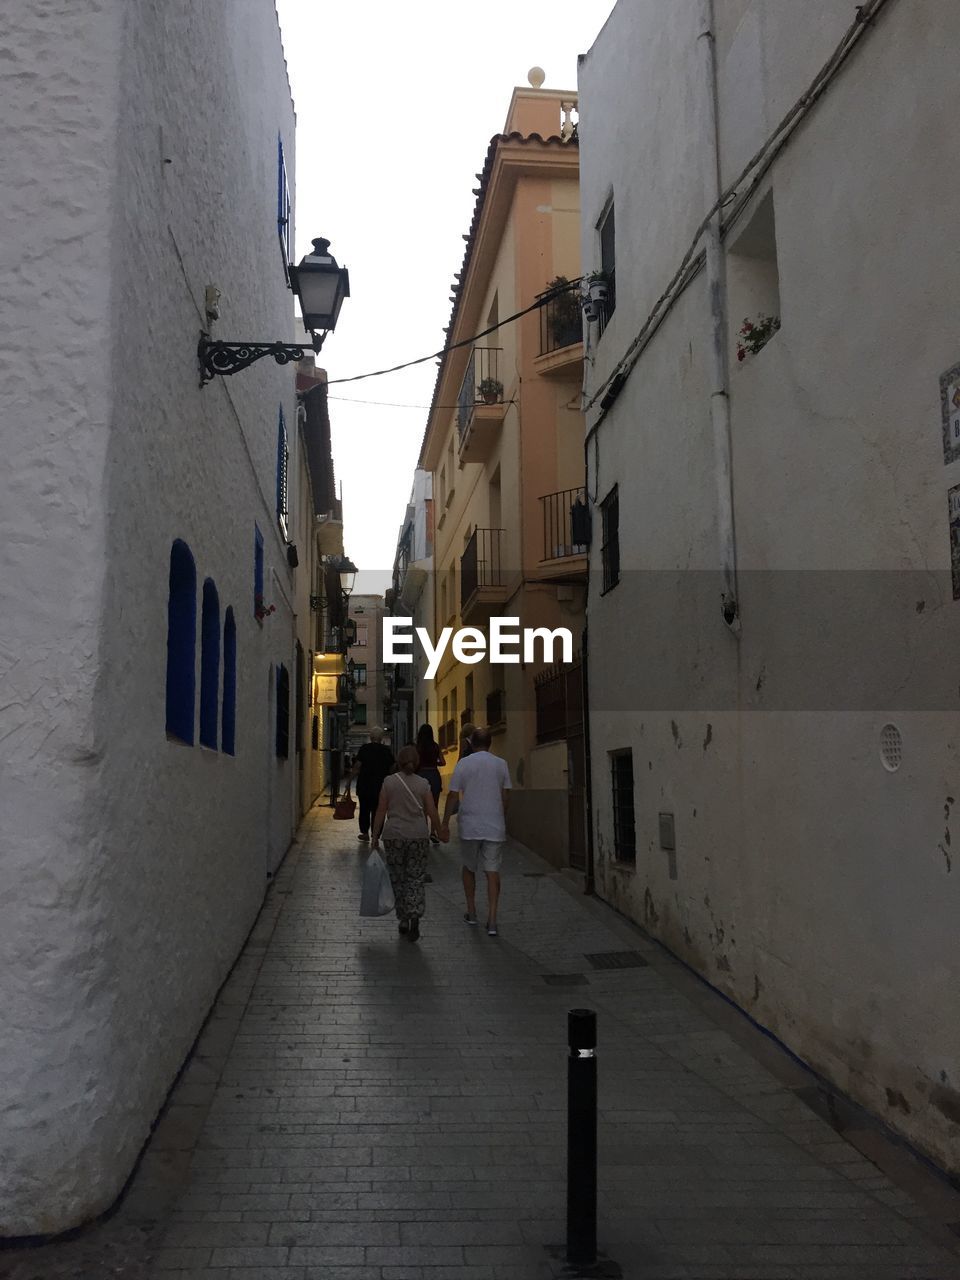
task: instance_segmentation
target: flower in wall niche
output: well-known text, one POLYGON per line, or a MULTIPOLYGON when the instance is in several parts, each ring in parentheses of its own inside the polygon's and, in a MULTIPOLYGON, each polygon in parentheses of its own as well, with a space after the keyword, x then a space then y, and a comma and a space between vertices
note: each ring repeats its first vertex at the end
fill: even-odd
POLYGON ((267 606, 264 601, 262 596, 258 595, 255 598, 255 616, 258 621, 262 621, 271 614, 276 611, 276 605, 271 605, 267 606))
POLYGON ((749 355, 756 355, 770 340, 781 327, 781 321, 779 316, 768 316, 761 313, 755 320, 745 319, 738 335, 738 346, 737 355, 738 361, 742 363, 749 355))

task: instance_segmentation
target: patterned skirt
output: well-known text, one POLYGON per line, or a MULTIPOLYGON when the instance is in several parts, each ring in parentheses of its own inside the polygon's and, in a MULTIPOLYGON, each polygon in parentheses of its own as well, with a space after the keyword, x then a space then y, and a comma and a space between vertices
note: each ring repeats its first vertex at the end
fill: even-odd
POLYGON ((384 839, 384 852, 396 900, 395 908, 398 919, 421 918, 425 911, 425 887, 429 842, 425 837, 417 839, 384 839))

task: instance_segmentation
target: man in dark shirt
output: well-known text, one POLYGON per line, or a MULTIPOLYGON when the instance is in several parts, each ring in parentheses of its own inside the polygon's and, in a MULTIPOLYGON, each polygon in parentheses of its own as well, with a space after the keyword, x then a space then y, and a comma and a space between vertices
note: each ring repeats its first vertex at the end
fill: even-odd
POLYGON ((370 732, 370 741, 361 747, 354 758, 352 774, 357 780, 356 790, 359 809, 359 840, 368 841, 371 821, 378 805, 383 779, 394 769, 394 756, 390 748, 382 743, 382 730, 374 727, 370 732))

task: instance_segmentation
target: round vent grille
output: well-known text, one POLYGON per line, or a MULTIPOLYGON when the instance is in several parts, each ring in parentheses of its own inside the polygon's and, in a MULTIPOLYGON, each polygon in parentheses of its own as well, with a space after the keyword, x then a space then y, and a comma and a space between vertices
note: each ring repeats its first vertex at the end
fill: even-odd
POLYGON ((886 724, 880 732, 880 748, 881 760, 884 768, 891 772, 897 771, 901 767, 903 756, 903 747, 902 736, 898 727, 892 724, 886 724))

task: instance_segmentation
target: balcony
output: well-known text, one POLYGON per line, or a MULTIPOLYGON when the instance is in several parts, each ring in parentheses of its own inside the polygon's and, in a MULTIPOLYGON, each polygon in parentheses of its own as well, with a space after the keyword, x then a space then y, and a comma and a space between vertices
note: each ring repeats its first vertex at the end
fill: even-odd
POLYGON ((540 329, 540 354, 534 363, 538 372, 547 375, 578 375, 582 374, 583 352, 583 326, 578 290, 572 289, 566 292, 541 294, 542 301, 539 313, 540 329))
POLYGON ((541 497, 543 529, 543 552, 542 567, 547 576, 560 582, 578 579, 586 574, 591 522, 584 487, 560 491, 541 497))
POLYGON ((506 599, 506 592, 501 560, 502 529, 476 528, 461 558, 461 617, 464 625, 483 625, 506 599))
POLYGON ((507 410, 500 371, 502 348, 474 347, 471 352, 458 397, 457 419, 459 442, 459 458, 462 463, 487 461, 495 448, 507 410))

